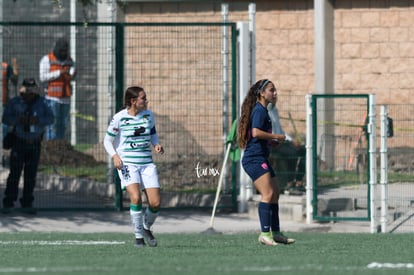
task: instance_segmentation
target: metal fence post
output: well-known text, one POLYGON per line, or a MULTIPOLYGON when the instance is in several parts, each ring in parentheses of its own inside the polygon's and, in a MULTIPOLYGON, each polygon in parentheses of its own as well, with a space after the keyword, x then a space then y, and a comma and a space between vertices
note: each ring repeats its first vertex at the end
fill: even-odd
POLYGON ((388 134, 387 136, 388 128, 388 115, 387 106, 381 104, 381 137, 380 135, 381 141, 380 153, 381 167, 380 181, 381 193, 381 220, 380 218, 381 226, 381 233, 385 233, 387 229, 388 202, 388 149, 387 140, 388 134))
POLYGON ((314 165, 313 164, 313 141, 312 118, 312 95, 306 95, 306 223, 311 224, 313 220, 313 208, 312 204, 313 188, 313 174, 314 176, 313 169, 314 165))
POLYGON ((376 155, 376 96, 373 94, 369 94, 369 121, 368 125, 369 141, 369 177, 370 197, 369 202, 370 200, 370 217, 371 225, 370 229, 371 233, 377 232, 376 209, 376 187, 377 179, 376 172, 377 174, 376 155))
MULTIPOLYGON (((116 49, 115 54, 115 86, 116 92, 115 96, 116 102, 115 106, 117 111, 122 107, 123 101, 123 92, 124 88, 123 86, 124 80, 123 82, 124 76, 124 30, 125 26, 122 24, 116 24, 116 28, 115 39, 116 43, 115 48, 116 49)), ((123 196, 121 187, 120 182, 117 171, 114 171, 115 181, 115 188, 116 192, 115 199, 115 205, 118 210, 123 210, 123 206, 122 202, 123 200, 123 196)))

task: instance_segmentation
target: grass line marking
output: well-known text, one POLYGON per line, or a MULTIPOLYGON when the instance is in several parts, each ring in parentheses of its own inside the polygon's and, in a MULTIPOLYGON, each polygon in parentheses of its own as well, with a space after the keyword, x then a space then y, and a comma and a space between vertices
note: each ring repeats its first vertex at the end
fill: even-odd
POLYGON ((30 241, 0 241, 0 245, 116 245, 125 244, 125 242, 123 241, 87 241, 73 240, 51 241, 36 241, 32 240, 30 241))
POLYGON ((99 267, 80 266, 76 267, 72 266, 69 266, 65 267, 1 267, 0 270, 0 274, 3 273, 7 274, 14 273, 43 273, 41 274, 48 272, 57 273, 62 273, 83 272, 88 271, 86 272, 95 271, 115 271, 115 269, 114 268, 102 267, 103 268, 99 267))
POLYGON ((390 269, 414 269, 414 264, 412 263, 383 263, 373 262, 369 264, 368 263, 367 268, 372 269, 385 269, 383 268, 390 269))

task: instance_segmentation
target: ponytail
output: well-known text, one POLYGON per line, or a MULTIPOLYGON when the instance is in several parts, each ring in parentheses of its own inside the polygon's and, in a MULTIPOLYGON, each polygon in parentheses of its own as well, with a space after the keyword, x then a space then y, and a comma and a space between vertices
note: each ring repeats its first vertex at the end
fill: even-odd
POLYGON ((249 90, 242 104, 241 110, 241 114, 238 126, 237 132, 238 142, 239 148, 245 148, 249 139, 251 123, 251 114, 254 106, 259 98, 260 100, 260 94, 264 89, 270 81, 267 79, 263 79, 256 82, 249 90))

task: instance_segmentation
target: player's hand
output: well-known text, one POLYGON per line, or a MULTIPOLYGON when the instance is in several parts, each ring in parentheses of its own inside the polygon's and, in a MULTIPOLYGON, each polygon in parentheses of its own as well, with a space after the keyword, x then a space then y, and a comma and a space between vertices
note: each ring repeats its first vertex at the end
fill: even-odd
POLYGON ((120 157, 116 154, 113 157, 113 161, 114 165, 117 169, 121 169, 123 164, 123 163, 120 157))
POLYGON ((280 143, 282 143, 286 141, 286 137, 285 135, 275 134, 275 138, 272 140, 275 140, 279 142, 280 143))
POLYGON ((155 152, 159 154, 163 154, 164 152, 164 148, 160 145, 158 144, 154 146, 154 148, 155 152))

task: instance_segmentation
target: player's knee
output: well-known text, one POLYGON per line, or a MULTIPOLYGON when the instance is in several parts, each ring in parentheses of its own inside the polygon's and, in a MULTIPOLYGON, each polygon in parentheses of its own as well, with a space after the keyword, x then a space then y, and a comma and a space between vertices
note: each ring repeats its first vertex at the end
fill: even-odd
POLYGON ((161 204, 160 200, 156 200, 158 201, 153 201, 149 203, 150 208, 156 211, 158 211, 160 208, 161 204))
POLYGON ((261 195, 262 197, 262 201, 269 203, 273 200, 274 193, 273 190, 268 190, 267 192, 263 192, 261 195))
POLYGON ((142 201, 139 195, 134 195, 136 194, 131 195, 130 193, 130 202, 133 204, 142 204, 142 201))

